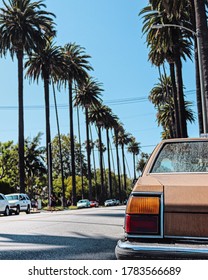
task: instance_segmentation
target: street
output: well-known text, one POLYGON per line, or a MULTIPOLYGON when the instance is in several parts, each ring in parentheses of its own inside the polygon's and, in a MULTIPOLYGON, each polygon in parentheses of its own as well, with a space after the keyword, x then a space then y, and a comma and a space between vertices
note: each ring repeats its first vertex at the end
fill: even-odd
POLYGON ((22 213, 18 216, 14 215, 6 217, 0 216, 0 259, 3 260, 87 260, 110 260, 115 259, 115 255, 114 250, 118 239, 123 236, 123 232, 124 214, 125 206, 117 206, 113 207, 106 207, 50 212, 43 211, 40 213, 28 214, 22 213))

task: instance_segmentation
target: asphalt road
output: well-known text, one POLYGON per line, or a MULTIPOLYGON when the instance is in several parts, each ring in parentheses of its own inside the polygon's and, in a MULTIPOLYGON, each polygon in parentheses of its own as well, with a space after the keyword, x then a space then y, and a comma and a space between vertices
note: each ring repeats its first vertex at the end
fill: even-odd
POLYGON ((69 210, 53 212, 44 212, 26 215, 28 214, 22 213, 18 216, 13 215, 8 217, 0 216, 0 260, 110 260, 115 259, 115 255, 114 250, 118 239, 123 237, 123 227, 125 206, 117 206, 115 207, 105 207, 74 210, 69 210))

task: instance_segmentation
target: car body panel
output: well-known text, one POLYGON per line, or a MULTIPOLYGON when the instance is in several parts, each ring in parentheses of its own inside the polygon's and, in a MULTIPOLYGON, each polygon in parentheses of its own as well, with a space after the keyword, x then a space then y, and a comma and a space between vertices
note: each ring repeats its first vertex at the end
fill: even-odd
POLYGON ((90 206, 90 201, 86 199, 81 199, 83 200, 79 200, 77 203, 77 208, 89 208, 90 206))
MULTIPOLYGON (((157 239, 156 243, 160 249, 156 251, 162 255, 166 250, 164 245, 169 243, 173 244, 180 240, 179 244, 181 249, 184 253, 184 255, 188 254, 187 246, 186 242, 198 241, 198 246, 201 246, 208 241, 208 147, 208 138, 192 139, 188 138, 186 139, 178 139, 164 140, 155 148, 146 165, 142 175, 136 183, 132 191, 131 195, 144 196, 153 196, 161 194, 160 202, 162 205, 160 212, 160 218, 159 222, 161 226, 159 235, 132 234, 128 232, 124 234, 125 238, 123 241, 120 240, 116 248, 118 258, 122 258, 122 254, 125 254, 125 248, 129 252, 132 243, 138 249, 132 251, 136 254, 141 254, 141 249, 144 255, 145 249, 148 256, 150 252, 154 253, 155 249, 150 245, 157 239), (172 150, 172 154, 164 153, 165 144, 168 151, 172 150), (163 168, 159 166, 158 161, 163 168), (162 152, 164 157, 161 156, 162 152)), ((207 244, 202 250, 203 258, 208 253, 207 244)), ((169 247, 168 252, 170 253, 170 247, 173 251, 175 246, 169 247)), ((195 253, 197 252, 196 247, 194 247, 195 253)))

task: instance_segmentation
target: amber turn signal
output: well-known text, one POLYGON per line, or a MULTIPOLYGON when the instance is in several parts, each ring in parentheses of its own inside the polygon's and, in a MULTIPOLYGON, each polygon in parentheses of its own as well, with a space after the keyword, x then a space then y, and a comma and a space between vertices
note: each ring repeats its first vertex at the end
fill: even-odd
POLYGON ((159 214, 160 210, 160 198, 158 197, 151 197, 135 196, 131 196, 128 203, 126 211, 127 214, 159 214))

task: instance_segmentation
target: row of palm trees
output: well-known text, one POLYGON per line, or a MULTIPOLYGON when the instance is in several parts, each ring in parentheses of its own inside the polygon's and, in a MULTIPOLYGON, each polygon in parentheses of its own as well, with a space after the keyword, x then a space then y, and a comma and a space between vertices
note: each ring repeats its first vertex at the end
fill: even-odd
POLYGON ((208 57, 207 59, 208 48, 207 44, 208 38, 207 18, 206 15, 207 1, 203 0, 184 0, 180 1, 174 0, 150 0, 149 5, 143 8, 139 14, 143 19, 143 33, 146 34, 146 40, 149 51, 149 61, 159 69, 159 82, 152 90, 149 97, 150 100, 158 110, 157 116, 158 122, 163 128, 163 138, 180 137, 188 137, 187 125, 187 121, 194 122, 194 116, 190 107, 190 103, 185 100, 183 80, 182 69, 182 61, 188 59, 192 59, 193 49, 196 68, 196 92, 198 112, 199 128, 200 133, 204 132, 203 128, 202 109, 201 92, 199 76, 198 57, 197 52, 200 48, 202 55, 202 60, 204 91, 207 112, 208 108, 208 57), (201 44, 197 46, 197 39, 195 35, 200 36, 201 44), (152 28, 158 25, 163 25, 163 28, 152 28), (167 74, 167 66, 169 70, 169 74, 167 74))
MULTIPOLYGON (((137 154, 139 153, 139 143, 125 131, 117 116, 112 113, 111 109, 103 104, 101 95, 103 90, 102 85, 95 79, 88 74, 93 69, 89 62, 90 56, 85 53, 85 49, 74 43, 67 43, 63 47, 55 45, 54 40, 56 33, 54 20, 55 15, 45 10, 46 7, 42 1, 33 2, 30 0, 9 0, 3 1, 4 7, 0 9, 0 47, 1 55, 4 56, 9 52, 12 58, 16 57, 18 61, 18 105, 19 109, 18 136, 18 142, 20 191, 25 193, 24 138, 24 105, 23 96, 24 70, 26 70, 25 76, 31 81, 36 81, 43 80, 44 88, 45 110, 46 143, 49 191, 49 197, 53 189, 52 166, 52 155, 50 121, 50 86, 53 85, 54 97, 55 101, 55 89, 68 89, 71 156, 72 192, 72 203, 76 204, 76 179, 74 147, 74 135, 73 106, 81 107, 85 111, 86 127, 86 137, 89 191, 89 198, 92 199, 91 160, 90 133, 89 124, 94 123, 98 129, 99 143, 101 182, 101 199, 105 199, 106 193, 103 178, 102 129, 106 129, 108 155, 109 183, 110 190, 112 189, 111 180, 110 148, 109 139, 109 129, 114 129, 114 134, 116 146, 118 167, 118 178, 120 178, 118 147, 120 141, 122 149, 123 157, 124 190, 126 188, 126 176, 124 150, 124 146, 131 142, 134 147, 128 151, 137 154)), ((59 136, 60 154, 61 159, 61 141, 59 136)), ((121 184, 119 181, 119 195, 121 192, 121 184)), ((65 198, 63 182, 63 202, 65 198)), ((60 127, 58 131, 60 135, 60 127)))

